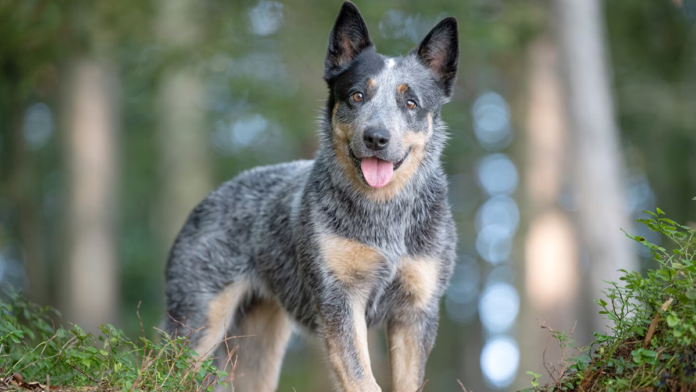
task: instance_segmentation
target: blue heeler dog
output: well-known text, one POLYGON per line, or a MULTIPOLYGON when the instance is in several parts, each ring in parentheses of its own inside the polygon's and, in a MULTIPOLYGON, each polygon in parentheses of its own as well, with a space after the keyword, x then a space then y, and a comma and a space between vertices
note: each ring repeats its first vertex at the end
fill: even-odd
POLYGON ((390 58, 377 53, 356 5, 346 1, 342 7, 329 37, 324 76, 330 91, 324 112, 319 148, 313 161, 300 161, 248 170, 216 189, 193 210, 173 246, 166 269, 167 331, 182 333, 179 321, 198 331, 191 336, 192 348, 203 356, 213 353, 226 336, 254 335, 236 340, 238 358, 234 383, 236 392, 275 392, 285 348, 295 325, 321 337, 340 392, 381 392, 372 374, 368 352, 367 329, 383 325, 387 328, 393 392, 417 392, 423 380, 425 365, 434 343, 438 325, 439 302, 454 268, 456 236, 455 227, 447 200, 447 181, 440 162, 447 135, 439 113, 452 94, 458 59, 457 23, 453 17, 442 20, 406 57, 390 58))

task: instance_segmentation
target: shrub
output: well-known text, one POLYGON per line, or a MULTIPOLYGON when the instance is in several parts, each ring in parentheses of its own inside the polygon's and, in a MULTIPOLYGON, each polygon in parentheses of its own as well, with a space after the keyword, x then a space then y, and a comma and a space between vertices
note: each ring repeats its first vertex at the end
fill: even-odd
MULTIPOLYGON (((554 382, 543 387, 539 385, 537 373, 527 372, 534 377, 530 391, 651 391, 655 390, 680 391, 696 390, 696 267, 696 229, 680 224, 664 216, 664 212, 658 209, 654 212, 646 211, 651 217, 639 221, 651 230, 661 234, 669 240, 669 249, 650 243, 644 237, 625 235, 648 248, 660 267, 649 271, 645 276, 637 272, 622 271, 621 283, 608 282, 607 298, 595 301, 601 308, 600 313, 612 322, 610 333, 595 333, 595 341, 572 357, 563 359, 557 368, 550 372, 554 382)), ((570 334, 550 330, 553 336, 561 346, 562 352, 574 347, 570 334)))
POLYGON ((95 336, 86 332, 76 325, 69 329, 54 326, 53 317, 59 315, 57 311, 31 303, 15 292, 7 291, 6 300, 0 300, 0 386, 0 391, 12 387, 44 387, 46 383, 72 388, 91 386, 103 391, 212 391, 214 385, 226 379, 226 373, 214 367, 210 359, 197 366, 197 353, 189 349, 186 337, 173 338, 160 330, 161 339, 157 343, 145 338, 144 334, 137 343, 127 337, 112 325, 102 325, 100 334, 95 336))

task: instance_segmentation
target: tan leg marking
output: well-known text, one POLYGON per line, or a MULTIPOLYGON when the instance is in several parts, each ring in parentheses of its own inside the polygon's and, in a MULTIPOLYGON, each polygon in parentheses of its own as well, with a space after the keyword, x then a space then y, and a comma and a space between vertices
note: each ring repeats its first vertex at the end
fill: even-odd
POLYGON ((328 235, 321 238, 321 251, 328 268, 336 277, 340 281, 347 285, 355 285, 369 278, 375 267, 384 259, 381 253, 376 249, 356 241, 334 236, 328 235))
POLYGON ((357 379, 352 376, 352 373, 348 367, 348 361, 345 357, 348 347, 344 342, 346 342, 346 336, 325 336, 326 344, 330 362, 338 380, 344 392, 381 392, 381 389, 376 382, 371 370, 371 363, 369 355, 367 332, 367 327, 364 315, 364 301, 354 300, 353 306, 354 334, 352 343, 354 344, 358 354, 358 360, 363 371, 364 377, 357 379))
POLYGON ((365 307, 372 285, 372 273, 378 264, 384 260, 384 256, 376 249, 356 241, 335 236, 327 235, 320 240, 321 252, 327 267, 339 281, 345 285, 351 302, 351 308, 353 319, 352 337, 334 335, 337 331, 325 330, 325 340, 329 359, 339 382, 345 392, 381 392, 372 374, 368 347, 367 328, 365 317, 365 307), (359 366, 363 371, 364 377, 357 379, 353 376, 353 369, 349 368, 352 359, 357 359, 359 366), (353 345, 357 352, 357 358, 347 358, 353 345))
POLYGON ((200 332, 204 334, 203 338, 196 344, 194 351, 199 354, 199 362, 206 359, 224 339, 225 333, 232 323, 235 312, 240 301, 248 288, 248 283, 244 281, 240 281, 232 284, 227 287, 212 300, 209 304, 207 327, 200 332))
POLYGON ((405 326, 393 327, 388 329, 388 340, 390 355, 390 360, 392 379, 392 390, 395 392, 416 392, 420 387, 420 376, 423 357, 418 339, 418 334, 409 327, 405 326))
POLYGON ((266 301, 254 306, 244 319, 240 332, 244 337, 234 341, 239 345, 238 359, 233 381, 235 388, 235 392, 272 392, 276 391, 283 358, 287 344, 292 332, 292 324, 284 309, 274 301, 266 301))
POLYGON ((369 354, 368 344, 367 327, 365 317, 365 307, 364 303, 357 303, 357 300, 353 307, 353 311, 355 335, 355 341, 357 346, 359 358, 365 369, 371 369, 371 362, 369 354))
MULTIPOLYGON (((419 340, 422 331, 417 331, 415 325, 404 322, 396 322, 388 326, 388 336, 393 388, 393 392, 413 392, 417 391, 422 380, 422 373, 425 359, 429 353, 424 353, 419 340)), ((439 282, 440 265, 437 260, 426 258, 405 258, 398 272, 399 281, 406 297, 408 309, 401 309, 406 312, 424 310, 432 303, 433 297, 438 288, 439 282)))
POLYGON ((436 260, 426 259, 409 259, 404 260, 399 273, 401 283, 412 306, 420 310, 425 308, 430 302, 434 293, 437 290, 439 282, 439 264, 436 260))

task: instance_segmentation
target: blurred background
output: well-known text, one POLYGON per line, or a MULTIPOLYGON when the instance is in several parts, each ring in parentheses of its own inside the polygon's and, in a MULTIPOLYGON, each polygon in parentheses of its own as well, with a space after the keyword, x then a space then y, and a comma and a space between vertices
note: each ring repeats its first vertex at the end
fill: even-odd
MULTIPOLYGON (((461 57, 457 90, 442 114, 452 133, 444 158, 459 235, 457 268, 443 303, 440 333, 427 370, 428 391, 457 391, 457 378, 473 391, 515 390, 530 385, 526 370, 543 374, 543 352, 547 362, 558 361, 559 352, 540 322, 560 331, 575 328, 574 336, 581 345, 605 325, 592 299, 600 297, 605 280, 616 280, 617 270, 650 268, 649 256, 623 236, 622 229, 659 241, 633 222, 645 210, 659 206, 679 222, 696 221, 696 126, 696 1, 692 0, 389 0, 358 2, 379 51, 388 55, 406 54, 443 16, 456 16, 460 23, 461 57)), ((100 323, 111 322, 136 337, 140 332, 136 312, 137 304, 150 335, 164 312, 163 273, 167 250, 190 210, 212 189, 241 171, 255 166, 312 157, 317 145, 318 118, 327 92, 322 76, 327 37, 342 2, 286 0, 271 1, 175 0, 65 1, 23 0, 0 2, 0 284, 22 289, 31 299, 63 310, 63 323, 73 322, 94 331, 100 323)), ((279 391, 324 392, 331 389, 317 341, 296 337, 287 354, 279 391)), ((375 332, 370 338, 376 376, 383 386, 389 383, 384 336, 375 332)))

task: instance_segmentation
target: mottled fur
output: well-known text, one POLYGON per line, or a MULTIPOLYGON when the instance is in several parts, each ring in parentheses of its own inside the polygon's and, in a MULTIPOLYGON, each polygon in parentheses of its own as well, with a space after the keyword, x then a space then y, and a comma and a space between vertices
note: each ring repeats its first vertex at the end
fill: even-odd
POLYGON ((322 337, 340 391, 349 392, 381 392, 372 374, 367 346, 367 328, 387 326, 394 392, 416 392, 423 379, 425 364, 436 337, 439 303, 454 266, 456 234, 447 199, 447 181, 439 160, 447 137, 439 111, 451 95, 458 57, 456 20, 443 19, 414 51, 402 58, 386 58, 375 51, 363 20, 354 4, 345 2, 329 38, 325 77, 330 90, 316 159, 251 169, 222 185, 198 205, 187 220, 172 249, 166 271, 167 331, 182 333, 176 319, 194 329, 205 327, 191 337, 193 347, 205 357, 225 336, 256 335, 235 341, 239 344, 236 392, 274 392, 285 347, 293 324, 322 337), (372 189, 361 175, 360 159, 374 156, 398 166, 389 185, 372 189), (363 143, 364 131, 373 127, 389 131, 389 147, 373 152, 363 143), (353 99, 358 91, 363 99, 353 99))

